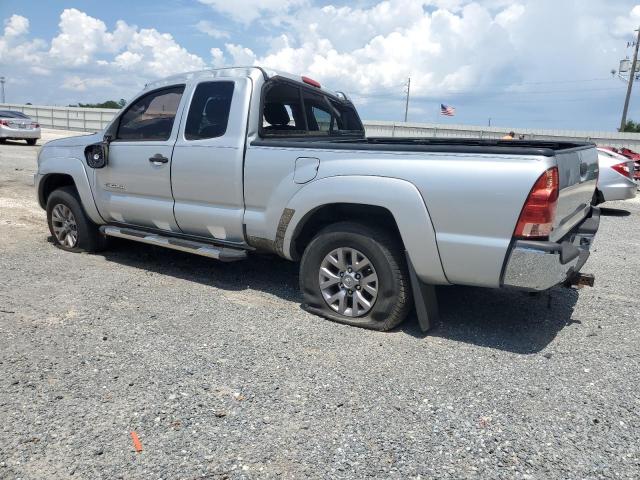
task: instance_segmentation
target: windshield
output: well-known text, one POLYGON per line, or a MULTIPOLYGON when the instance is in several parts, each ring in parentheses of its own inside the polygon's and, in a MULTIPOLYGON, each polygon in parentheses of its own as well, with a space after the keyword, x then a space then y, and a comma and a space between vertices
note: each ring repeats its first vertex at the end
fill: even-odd
POLYGON ((7 118, 13 118, 28 119, 29 117, 24 114, 20 112, 12 111, 0 111, 0 117, 7 118))

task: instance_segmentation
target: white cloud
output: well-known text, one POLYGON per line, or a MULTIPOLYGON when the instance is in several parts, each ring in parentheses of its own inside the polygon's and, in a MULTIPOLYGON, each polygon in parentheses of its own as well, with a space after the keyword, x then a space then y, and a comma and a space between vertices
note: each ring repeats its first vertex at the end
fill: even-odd
POLYGON ((187 70, 202 69, 205 65, 204 61, 196 55, 190 53, 176 42, 170 34, 161 33, 154 29, 140 29, 118 20, 114 32, 109 32, 104 22, 74 8, 63 10, 60 19, 60 32, 52 41, 48 56, 62 65, 77 67, 97 62, 101 65, 106 64, 98 58, 111 54, 117 54, 110 64, 120 69, 129 71, 136 67, 157 77, 165 76, 187 70))
POLYGON ((114 65, 128 70, 133 66, 139 67, 141 71, 152 72, 155 77, 162 77, 182 72, 203 69, 207 64, 198 56, 190 53, 176 42, 170 34, 161 33, 154 29, 142 29, 132 34, 124 52, 117 56, 114 65))
POLYGON ((90 78, 77 76, 69 76, 64 79, 62 86, 65 89, 83 92, 91 88, 109 87, 113 84, 110 79, 101 77, 94 78, 90 78))
MULTIPOLYGON (((417 94, 432 94, 448 90, 462 90, 476 88, 495 76, 513 57, 507 25, 523 14, 524 7, 516 5, 505 7, 496 13, 475 3, 454 2, 457 13, 437 7, 425 9, 424 2, 409 0, 388 0, 364 9, 328 6, 302 11, 288 19, 288 35, 276 38, 269 53, 254 59, 255 63, 282 70, 310 74, 329 84, 364 94, 386 88, 402 92, 402 85, 411 75, 413 92, 417 94)), ((243 46, 233 44, 233 51, 226 47, 234 60, 243 46)))
MULTIPOLYGON (((4 21, 4 33, 0 38, 0 63, 7 66, 4 73, 25 86, 25 90, 29 89, 29 99, 36 95, 49 94, 57 103, 55 84, 50 84, 45 93, 40 89, 29 88, 33 76, 49 75, 49 82, 58 82, 61 89, 87 93, 94 97, 125 96, 137 90, 150 80, 182 72, 205 68, 208 64, 200 57, 190 52, 178 43, 170 34, 160 32, 153 28, 142 29, 119 20, 111 31, 103 21, 74 8, 62 10, 59 22, 59 32, 48 42, 39 38, 28 39, 29 20, 15 14, 4 21)), ((218 65, 225 62, 218 56, 218 65)))
POLYGON ((499 13, 495 18, 496 23, 497 23, 504 28, 508 29, 524 14, 526 10, 524 5, 518 4, 513 4, 499 13))
POLYGON ((39 39, 29 40, 25 38, 29 30, 29 19, 18 15, 13 15, 5 21, 4 35, 0 37, 0 64, 9 65, 13 63, 21 63, 30 65, 33 68, 42 64, 42 50, 48 45, 44 41, 39 39))
POLYGON ((236 21, 243 23, 248 24, 264 15, 285 14, 293 8, 303 6, 307 4, 309 0, 199 0, 200 3, 210 6, 217 11, 227 15, 236 21))
POLYGON ((28 33, 29 29, 29 20, 25 17, 18 15, 13 14, 9 19, 5 20, 4 37, 17 37, 28 33))
POLYGON ((637 6, 633 7, 628 15, 618 16, 615 20, 613 31, 614 34, 621 37, 630 37, 635 29, 637 29, 640 24, 640 5, 635 5, 637 6))
POLYGON ((119 67, 124 70, 128 70, 133 68, 137 66, 141 63, 143 59, 143 55, 129 51, 126 51, 116 56, 113 63, 119 67))
MULTIPOLYGON (((210 36, 205 58, 191 52, 173 36, 155 28, 141 28, 122 20, 110 25, 77 9, 69 8, 61 12, 58 33, 46 40, 32 37, 28 18, 18 15, 6 17, 0 43, 0 62, 29 95, 57 96, 56 86, 85 92, 87 96, 119 98, 133 92, 149 80, 181 72, 209 67, 256 64, 311 76, 332 87, 381 102, 394 96, 401 97, 407 77, 411 76, 412 94, 432 97, 454 93, 481 96, 483 91, 499 89, 520 92, 525 82, 573 78, 603 78, 625 53, 624 45, 640 22, 640 4, 602 0, 575 2, 551 0, 373 0, 317 5, 311 0, 199 0, 227 18, 223 23, 216 16, 196 22, 195 29, 210 36), (48 89, 35 88, 41 75, 47 75, 48 89)), ((204 40, 196 31, 196 39, 204 40)))
POLYGON ((52 40, 49 55, 64 64, 76 66, 88 64, 98 50, 104 48, 107 29, 105 23, 98 19, 89 16, 85 13, 73 8, 63 10, 60 19, 60 33, 52 40))
POLYGON ((253 65, 256 61, 256 55, 251 49, 234 44, 228 43, 224 45, 232 60, 232 65, 243 66, 253 65))
MULTIPOLYGON (((611 32, 616 28, 629 30, 627 23, 640 23, 640 5, 616 20, 614 15, 607 16, 603 12, 621 12, 620 7, 603 2, 559 2, 552 0, 383 0, 366 7, 340 6, 329 5, 296 9, 282 4, 288 15, 281 15, 282 10, 270 10, 267 1, 261 20, 264 24, 275 18, 284 33, 273 35, 267 53, 257 54, 246 46, 235 42, 226 44, 230 64, 254 63, 281 70, 312 75, 327 84, 364 95, 382 90, 401 93, 408 76, 412 77, 412 91, 418 95, 437 95, 481 91, 497 83, 501 85, 579 75, 585 78, 602 78, 617 61, 615 50, 619 42, 611 32)), ((230 3, 206 0, 213 7, 232 16, 230 3)), ((251 21, 251 16, 237 20, 251 21)), ((241 2, 246 8, 252 2, 241 2)))
POLYGON ((230 38, 229 32, 219 29, 214 26, 212 22, 204 20, 201 20, 195 25, 198 30, 203 33, 207 34, 213 38, 218 39, 230 38))
POLYGON ((217 68, 225 66, 225 61, 224 54, 221 49, 217 48, 211 48, 210 52, 212 59, 212 66, 213 66, 217 68))

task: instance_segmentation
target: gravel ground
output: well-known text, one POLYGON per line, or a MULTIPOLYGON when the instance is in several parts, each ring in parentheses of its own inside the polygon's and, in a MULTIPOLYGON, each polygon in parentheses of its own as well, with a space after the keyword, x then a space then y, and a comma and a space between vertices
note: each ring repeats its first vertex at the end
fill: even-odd
MULTIPOLYGON (((331 478, 563 478, 640 478, 640 354, 638 274, 640 270, 640 199, 607 205, 593 254, 584 271, 597 273, 593 289, 553 289, 550 299, 511 292, 454 287, 440 288, 442 320, 427 336, 420 333, 415 317, 395 332, 378 333, 332 323, 303 312, 300 307, 296 265, 268 257, 256 257, 251 263, 221 264, 213 260, 121 241, 101 255, 69 254, 51 245, 44 215, 35 201, 32 181, 38 148, 12 142, 0 148, 0 479, 47 479, 69 478, 104 479, 331 478), (130 433, 136 431, 144 450, 136 454, 130 433)), ((46 132, 43 141, 65 132, 46 132)))

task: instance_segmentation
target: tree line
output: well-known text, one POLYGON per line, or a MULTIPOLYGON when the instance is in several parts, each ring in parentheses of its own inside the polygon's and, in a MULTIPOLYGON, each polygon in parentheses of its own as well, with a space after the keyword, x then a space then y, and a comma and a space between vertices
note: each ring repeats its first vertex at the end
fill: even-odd
POLYGON ((118 101, 112 100, 108 100, 104 102, 98 103, 81 103, 67 105, 70 107, 97 108, 114 109, 120 109, 124 107, 127 102, 123 98, 118 101))
POLYGON ((640 133, 640 122, 637 123, 632 120, 628 120, 625 126, 622 130, 619 131, 626 132, 640 133))

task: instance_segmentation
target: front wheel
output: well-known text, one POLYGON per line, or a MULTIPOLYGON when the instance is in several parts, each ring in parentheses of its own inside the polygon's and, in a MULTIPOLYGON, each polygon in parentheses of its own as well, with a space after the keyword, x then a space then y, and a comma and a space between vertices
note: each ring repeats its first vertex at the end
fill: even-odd
POLYGON ((401 242, 387 231, 352 222, 339 222, 323 229, 306 248, 300 265, 300 283, 304 298, 304 307, 309 311, 334 321, 381 331, 387 331, 400 324, 405 318, 411 306, 409 275, 401 242))
POLYGON ((52 192, 47 201, 47 217, 49 229, 57 246, 64 250, 74 252, 96 252, 102 250, 106 247, 106 238, 100 234, 98 227, 85 213, 73 187, 62 187, 52 192))
POLYGON ((37 141, 37 139, 27 139, 26 142, 29 146, 33 146, 36 145, 37 141))

